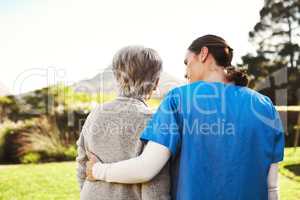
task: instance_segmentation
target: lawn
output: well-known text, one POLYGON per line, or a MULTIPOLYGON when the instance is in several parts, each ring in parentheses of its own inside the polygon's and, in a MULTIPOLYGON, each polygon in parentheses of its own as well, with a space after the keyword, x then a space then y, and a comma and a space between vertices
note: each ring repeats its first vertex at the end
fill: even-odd
POLYGON ((294 148, 286 148, 285 153, 285 157, 284 162, 281 163, 280 168, 280 190, 281 200, 299 200, 300 198, 300 147, 296 149, 294 148))
POLYGON ((0 167, 0 200, 74 200, 79 199, 79 191, 76 180, 76 172, 75 174, 76 164, 73 162, 63 162, 61 163, 53 163, 33 165, 18 165, 6 167, 0 167))
MULTIPOLYGON (((0 166, 0 200, 74 200, 79 199, 79 192, 76 180, 76 163, 72 162, 64 162, 60 163, 53 163, 34 165, 20 165, 0 166)), ((300 200, 300 147, 296 150, 292 148, 287 148, 286 151, 285 161, 280 164, 280 192, 281 200, 300 200)))

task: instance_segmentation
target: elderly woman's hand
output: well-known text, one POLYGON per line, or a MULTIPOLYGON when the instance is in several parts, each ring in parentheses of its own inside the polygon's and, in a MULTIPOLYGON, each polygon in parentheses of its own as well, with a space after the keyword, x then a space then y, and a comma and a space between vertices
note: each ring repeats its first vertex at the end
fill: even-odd
POLYGON ((99 163, 99 161, 96 156, 89 152, 87 152, 88 158, 89 159, 86 164, 86 179, 90 181, 96 181, 96 179, 93 175, 93 169, 94 163, 95 165, 98 161, 99 163))

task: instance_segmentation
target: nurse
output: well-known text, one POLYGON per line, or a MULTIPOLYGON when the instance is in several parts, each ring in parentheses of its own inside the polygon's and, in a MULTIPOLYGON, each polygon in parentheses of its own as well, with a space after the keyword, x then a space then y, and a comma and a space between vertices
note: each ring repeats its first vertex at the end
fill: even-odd
POLYGON ((157 175, 170 158, 171 160, 172 182, 172 198, 176 200, 192 200, 196 199, 207 200, 265 200, 278 198, 278 162, 283 161, 284 141, 284 133, 279 115, 271 101, 268 97, 246 87, 248 82, 247 77, 244 73, 232 67, 231 63, 233 55, 233 49, 220 37, 213 35, 205 35, 194 40, 188 49, 184 62, 187 67, 187 77, 189 84, 171 90, 162 102, 145 129, 141 134, 141 140, 148 142, 142 154, 135 158, 114 163, 101 163, 91 156, 86 172, 90 180, 99 180, 120 183, 136 183, 147 182, 157 175))

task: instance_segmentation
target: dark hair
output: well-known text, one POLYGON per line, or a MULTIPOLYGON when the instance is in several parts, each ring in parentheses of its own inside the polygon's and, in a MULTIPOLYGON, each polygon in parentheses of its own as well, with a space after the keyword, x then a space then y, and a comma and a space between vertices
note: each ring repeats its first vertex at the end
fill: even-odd
POLYGON ((209 52, 214 58, 216 61, 217 65, 222 66, 227 70, 227 72, 226 79, 231 82, 234 82, 235 85, 243 86, 247 86, 248 84, 248 77, 245 71, 232 66, 231 63, 233 56, 233 49, 228 45, 224 39, 218 36, 214 35, 207 35, 200 37, 193 41, 191 45, 189 46, 188 50, 196 54, 200 54, 202 47, 207 47, 209 52))

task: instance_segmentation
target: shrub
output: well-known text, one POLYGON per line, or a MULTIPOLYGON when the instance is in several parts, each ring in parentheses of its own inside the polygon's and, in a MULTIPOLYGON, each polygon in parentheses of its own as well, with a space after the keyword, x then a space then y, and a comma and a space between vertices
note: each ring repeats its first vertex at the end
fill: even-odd
POLYGON ((57 127, 55 120, 52 120, 46 117, 42 117, 35 120, 35 126, 34 131, 26 132, 22 132, 20 138, 19 136, 18 143, 22 145, 18 150, 19 155, 23 156, 29 153, 33 152, 40 153, 42 161, 60 161, 66 159, 65 153, 68 148, 69 147, 65 145, 64 138, 62 138, 60 132, 57 127))
POLYGON ((73 145, 71 146, 65 150, 64 154, 67 161, 68 160, 75 160, 75 159, 77 155, 77 150, 75 146, 73 145))
POLYGON ((25 164, 29 164, 33 163, 35 164, 40 162, 41 160, 41 155, 39 153, 35 152, 30 152, 32 153, 29 153, 25 155, 22 157, 21 158, 21 163, 25 164))
MULTIPOLYGON (((19 121, 15 123, 11 121, 7 120, 1 125, 0 132, 0 162, 19 162, 18 153, 18 148, 21 146, 15 141, 19 140, 17 139, 20 135, 18 133, 22 131, 24 123, 20 121, 19 121)), ((27 127, 28 123, 26 126, 27 127)))
POLYGON ((19 163, 31 163, 42 162, 57 161, 74 160, 76 156, 76 149, 74 145, 74 140, 69 144, 69 139, 64 137, 64 134, 61 133, 57 127, 56 121, 49 117, 43 116, 42 117, 29 119, 29 120, 20 121, 16 123, 9 121, 5 122, 0 129, 0 162, 19 163))

